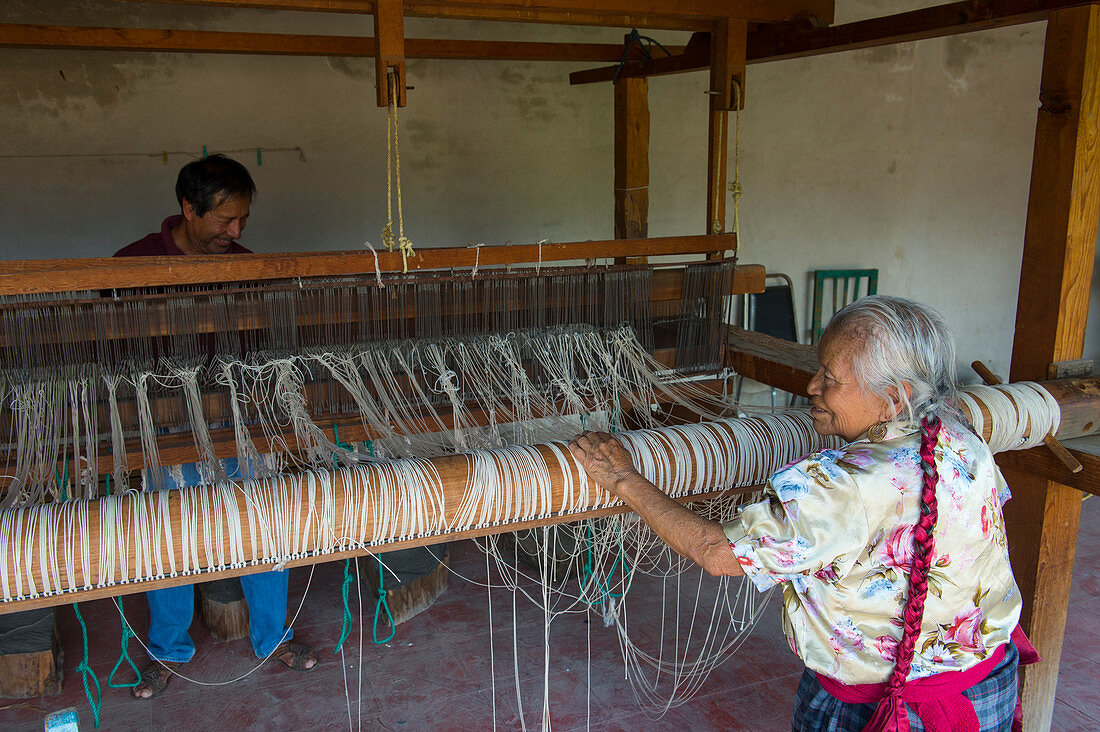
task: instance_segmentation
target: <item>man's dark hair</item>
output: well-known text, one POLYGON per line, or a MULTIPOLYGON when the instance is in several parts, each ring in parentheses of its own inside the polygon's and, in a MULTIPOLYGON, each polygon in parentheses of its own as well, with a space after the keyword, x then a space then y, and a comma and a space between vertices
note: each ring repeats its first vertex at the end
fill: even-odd
POLYGON ((180 170, 175 189, 178 202, 182 205, 184 198, 190 203, 198 216, 202 216, 228 198, 235 197, 247 198, 250 202, 255 195, 256 187, 247 169, 240 163, 222 154, 215 154, 189 163, 180 170))

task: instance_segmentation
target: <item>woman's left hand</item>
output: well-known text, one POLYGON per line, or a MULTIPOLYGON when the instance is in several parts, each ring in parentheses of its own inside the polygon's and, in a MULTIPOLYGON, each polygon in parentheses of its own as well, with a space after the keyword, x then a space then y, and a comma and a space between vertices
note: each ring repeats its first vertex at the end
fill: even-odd
POLYGON ((587 431, 572 439, 568 446, 570 451, 589 476, 604 488, 618 494, 617 485, 626 478, 641 477, 633 464, 629 454, 618 439, 608 433, 587 431))

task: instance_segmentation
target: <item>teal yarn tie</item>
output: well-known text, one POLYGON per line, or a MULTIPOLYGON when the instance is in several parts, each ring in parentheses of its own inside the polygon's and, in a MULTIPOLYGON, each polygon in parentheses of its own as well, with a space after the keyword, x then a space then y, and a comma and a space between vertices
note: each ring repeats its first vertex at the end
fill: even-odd
POLYGON ((374 643, 380 645, 389 642, 396 635, 396 629, 392 614, 386 600, 387 592, 384 587, 384 568, 380 559, 377 559, 378 563, 379 581, 379 596, 376 605, 372 630, 374 643), (378 637, 379 618, 383 609, 384 609, 391 628, 391 634, 381 641, 378 637))
POLYGON ((342 584, 343 616, 343 624, 341 634, 332 653, 339 653, 342 647, 350 633, 353 618, 349 606, 349 590, 352 580, 352 576, 350 568, 351 563, 351 559, 345 560, 344 577, 342 584))
POLYGON ((121 643, 121 652, 118 660, 108 676, 107 683, 110 688, 132 688, 138 686, 141 681, 141 672, 128 654, 129 642, 134 635, 125 617, 121 599, 116 597, 115 603, 119 613, 122 628, 121 643), (131 683, 114 683, 114 676, 122 665, 124 660, 135 673, 135 681, 131 683))
MULTIPOLYGON (((349 452, 353 451, 353 447, 350 443, 342 442, 340 440, 338 430, 338 425, 334 424, 333 423, 334 443, 338 448, 341 448, 349 452)), ((339 469, 339 461, 337 452, 333 452, 334 469, 339 469)))
POLYGON ((69 480, 69 467, 68 454, 66 453, 63 464, 63 475, 55 468, 55 477, 58 484, 61 489, 63 500, 68 500, 67 488, 69 480))
POLYGON ((99 729, 100 711, 102 703, 102 692, 100 684, 89 664, 88 633, 86 624, 81 614, 77 603, 73 603, 72 606, 81 627, 83 650, 83 659, 76 669, 82 676, 82 680, 85 692, 92 710, 95 729, 99 729), (88 679, 90 676, 95 685, 96 693, 96 698, 93 698, 88 679))
MULTIPOLYGON (((620 529, 619 532, 617 556, 608 573, 606 579, 597 577, 596 582, 598 595, 593 599, 587 599, 582 595, 581 600, 590 605, 595 605, 601 602, 606 598, 620 598, 626 593, 616 593, 611 591, 611 580, 621 568, 624 584, 629 584, 632 573, 632 569, 626 559, 620 529)), ((593 550, 592 519, 586 521, 585 552, 586 556, 581 579, 581 587, 586 589, 595 573, 593 550)), ((588 594, 588 590, 584 589, 584 595, 588 594)))

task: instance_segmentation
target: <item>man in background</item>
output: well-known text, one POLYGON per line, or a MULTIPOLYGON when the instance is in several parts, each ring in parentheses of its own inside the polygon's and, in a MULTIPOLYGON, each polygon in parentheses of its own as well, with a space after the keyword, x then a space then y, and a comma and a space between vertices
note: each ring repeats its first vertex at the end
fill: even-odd
MULTIPOLYGON (((151 234, 119 250, 114 256, 177 256, 251 252, 237 242, 245 227, 256 188, 247 168, 231 158, 216 154, 187 164, 179 171, 175 192, 182 212, 164 219, 160 232, 151 234)), ((136 698, 152 698, 165 690, 172 676, 172 669, 191 660, 196 650, 189 633, 195 603, 193 584, 146 592, 150 613, 148 648, 150 659, 132 693, 136 698)), ((249 611, 249 637, 257 658, 272 657, 291 670, 311 671, 319 661, 311 648, 292 641, 293 630, 285 627, 288 590, 288 571, 273 571, 241 576, 241 583, 249 611)), ((163 488, 170 489, 198 484, 201 480, 197 464, 188 464, 175 471, 165 468, 159 482, 163 488)), ((231 479, 248 478, 241 475, 236 458, 224 460, 225 474, 231 479)))

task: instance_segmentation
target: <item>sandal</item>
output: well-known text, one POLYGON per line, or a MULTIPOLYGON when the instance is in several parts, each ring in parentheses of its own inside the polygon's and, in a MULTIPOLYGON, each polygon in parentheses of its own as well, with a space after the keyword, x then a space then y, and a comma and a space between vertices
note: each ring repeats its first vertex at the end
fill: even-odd
POLYGON ((152 699, 162 693, 168 685, 173 674, 172 670, 178 667, 179 663, 150 659, 142 671, 138 684, 131 689, 132 696, 137 699, 152 699), (148 689, 151 693, 147 696, 141 693, 148 689))
POLYGON ((311 671, 317 667, 319 661, 311 648, 301 643, 290 641, 280 644, 270 655, 289 669, 301 672, 311 671), (307 665, 309 661, 313 661, 312 665, 307 665))

